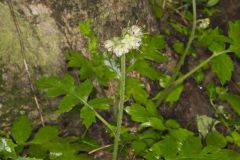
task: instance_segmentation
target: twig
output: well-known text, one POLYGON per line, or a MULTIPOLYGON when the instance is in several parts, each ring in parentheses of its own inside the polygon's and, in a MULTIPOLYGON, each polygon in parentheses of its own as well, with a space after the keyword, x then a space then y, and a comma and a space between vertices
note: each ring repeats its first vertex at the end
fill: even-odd
POLYGON ((20 28, 19 25, 16 15, 15 16, 13 5, 11 0, 7 0, 7 3, 9 7, 11 15, 13 19, 18 36, 20 47, 20 52, 22 56, 25 69, 30 86, 31 91, 36 105, 37 110, 39 114, 40 119, 42 126, 46 126, 45 125, 43 117, 40 106, 38 100, 38 99, 35 93, 35 89, 32 83, 32 80, 28 65, 25 53, 25 49, 24 42, 22 37, 22 33, 20 28))
POLYGON ((92 154, 99 151, 112 146, 112 144, 108 144, 110 145, 107 145, 100 147, 88 152, 88 154, 92 154))

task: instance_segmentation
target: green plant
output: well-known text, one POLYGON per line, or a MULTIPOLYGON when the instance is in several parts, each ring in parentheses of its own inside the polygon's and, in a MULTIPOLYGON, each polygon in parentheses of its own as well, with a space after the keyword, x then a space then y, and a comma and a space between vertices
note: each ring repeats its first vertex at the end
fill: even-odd
POLYGON ((81 159, 85 160, 89 160, 92 158, 86 154, 78 154, 79 151, 89 151, 98 146, 94 140, 89 140, 88 138, 68 137, 63 138, 58 136, 59 134, 59 130, 57 126, 47 126, 40 128, 32 137, 32 129, 31 124, 26 115, 21 115, 13 124, 11 131, 11 136, 3 136, 5 135, 0 136, 0 157, 4 159, 9 159, 9 158, 13 159, 22 160, 39 160, 43 159, 58 160, 64 160, 68 159, 75 160, 81 159), (27 150, 27 155, 25 154, 27 150))
MULTIPOLYGON (((125 108, 126 112, 131 116, 132 120, 141 123, 139 137, 143 128, 150 128, 151 132, 155 133, 155 130, 159 130, 163 133, 157 136, 157 139, 153 139, 150 145, 133 138, 131 146, 140 153, 147 146, 153 150, 141 155, 147 159, 153 159, 153 157, 163 157, 166 159, 180 159, 193 158, 197 156, 203 159, 218 159, 220 151, 233 156, 238 155, 236 152, 222 150, 226 145, 226 138, 217 132, 210 132, 207 136, 207 145, 202 145, 200 137, 196 137, 192 132, 182 129, 175 123, 177 131, 173 130, 166 125, 162 117, 158 114, 156 105, 154 104, 154 99, 158 101, 157 105, 161 104, 163 100, 172 104, 178 100, 183 90, 183 82, 194 74, 210 65, 210 69, 217 75, 222 85, 231 79, 233 68, 233 63, 230 56, 225 53, 234 52, 238 55, 238 48, 237 46, 238 38, 236 38, 239 26, 239 22, 230 23, 229 37, 226 37, 220 33, 219 29, 206 29, 206 27, 201 27, 197 29, 196 12, 196 5, 194 0, 193 1, 193 26, 187 46, 183 52, 171 78, 157 71, 149 62, 149 60, 161 63, 167 59, 159 52, 164 48, 164 39, 162 35, 157 35, 151 36, 145 35, 142 39, 124 39, 128 35, 131 29, 123 30, 122 37, 116 37, 111 40, 106 41, 105 45, 108 51, 115 53, 116 57, 107 53, 103 53, 99 50, 96 42, 98 42, 97 38, 91 30, 89 20, 80 25, 80 30, 87 38, 89 49, 91 53, 90 58, 85 57, 80 54, 70 51, 67 56, 69 67, 80 67, 79 77, 83 82, 79 85, 75 85, 74 80, 68 75, 61 80, 54 78, 46 79, 38 81, 38 85, 44 88, 48 88, 48 96, 64 96, 60 103, 58 111, 62 113, 70 111, 76 104, 80 109, 80 115, 86 128, 90 127, 92 123, 96 122, 95 115, 111 131, 111 135, 115 136, 113 159, 117 159, 118 148, 118 144, 121 139, 120 134, 129 136, 129 132, 121 129, 124 102, 128 102, 130 99, 134 99, 129 106, 125 108), (208 47, 213 53, 210 57, 204 60, 191 70, 185 74, 181 74, 180 70, 185 61, 185 57, 190 53, 192 42, 196 45, 208 47), (135 71, 152 80, 161 80, 160 84, 164 89, 152 100, 144 88, 144 85, 136 77, 128 75, 135 71), (113 99, 118 97, 120 98, 117 108, 118 115, 117 118, 117 127, 114 127, 114 122, 108 123, 96 110, 103 109, 109 109, 109 105, 113 99), (117 92, 111 97, 105 99, 97 97, 97 87, 101 90, 115 79, 119 80, 119 93, 117 92), (212 147, 214 138, 219 140, 222 144, 212 147), (174 138, 171 134, 172 131, 182 133, 183 138, 178 135, 174 138), (136 46, 132 48, 128 46, 134 40, 136 41, 136 46), (98 82, 99 86, 91 86, 94 79, 98 82), (166 147, 170 148, 173 146, 177 147, 169 153, 166 147), (230 48, 226 49, 226 43, 231 43, 230 48), (139 47, 142 43, 140 50, 131 50, 139 47), (177 145, 183 143, 182 147, 177 145), (120 62, 117 57, 121 57, 120 62), (163 134, 166 130, 168 134, 163 134), (124 41, 128 42, 126 46, 124 41), (152 143, 158 140, 158 143, 152 143)), ((232 106, 234 110, 239 113, 237 103, 240 99, 229 94, 225 93, 220 95, 220 99, 228 101, 232 106)), ((185 34, 186 32, 179 32, 185 34)))
MULTIPOLYGON (((240 144, 239 121, 231 118, 221 103, 225 102, 229 103, 233 111, 240 116, 240 97, 230 92, 226 84, 231 80, 234 68, 232 56, 240 57, 239 39, 240 27, 240 21, 230 22, 228 36, 224 35, 219 28, 209 28, 210 18, 197 20, 197 5, 205 4, 207 15, 211 14, 211 7, 219 2, 215 0, 205 0, 197 2, 194 0, 185 2, 187 6, 192 6, 193 14, 186 10, 183 14, 184 21, 192 21, 192 29, 174 20, 170 22, 171 29, 183 37, 190 37, 185 47, 185 42, 180 39, 174 39, 172 47, 180 58, 171 75, 160 72, 155 66, 168 60, 164 53, 166 44, 164 35, 158 34, 153 35, 145 34, 141 28, 134 25, 123 30, 121 36, 113 38, 104 42, 104 51, 99 45, 100 41, 91 28, 91 19, 80 24, 80 31, 86 38, 88 46, 88 56, 74 51, 67 51, 66 56, 68 68, 78 68, 80 82, 76 81, 69 72, 61 78, 55 77, 48 77, 37 81, 38 86, 46 91, 48 97, 61 97, 57 112, 61 114, 75 109, 83 120, 83 125, 88 129, 98 120, 102 122, 114 143, 103 147, 90 140, 87 141, 89 146, 84 145, 85 139, 73 137, 63 138, 59 137, 57 127, 51 126, 40 128, 33 138, 29 138, 32 130, 28 119, 24 116, 14 123, 12 129, 12 137, 14 142, 9 138, 3 138, 2 146, 7 146, 17 151, 11 154, 4 147, 0 148, 0 154, 6 157, 18 157, 29 144, 29 156, 42 159, 58 159, 77 159, 81 156, 88 158, 86 154, 78 155, 79 147, 88 148, 80 151, 96 150, 108 148, 108 152, 113 152, 113 160, 123 157, 131 159, 162 160, 178 160, 189 159, 212 160, 240 160, 240 154, 227 148, 229 143, 239 148, 240 144), (198 134, 183 128, 174 119, 166 119, 159 114, 158 107, 164 103, 172 105, 178 101, 184 89, 184 82, 191 77, 199 84, 203 82, 205 70, 213 72, 219 81, 209 83, 206 89, 212 106, 215 111, 215 117, 209 117, 205 115, 200 115, 196 117, 198 128, 198 134), (181 70, 189 55, 198 63, 185 73, 181 70), (147 81, 159 83, 160 92, 154 96, 147 88, 147 81), (138 126, 135 130, 122 124, 123 113, 138 126), (194 49, 198 47, 205 48, 211 56, 203 60, 194 49), (223 125, 230 134, 225 135, 215 129, 217 124, 223 125), (104 112, 117 111, 117 117, 105 118, 104 112), (115 92, 109 92, 110 85, 118 83, 115 92), (21 128, 25 128, 23 132, 18 132, 21 128), (35 153, 41 148, 41 153, 35 153)), ((166 7, 171 8, 179 4, 168 1, 154 1, 149 2, 155 7, 154 12, 161 6, 162 12, 166 7)), ((156 13, 159 18, 162 13, 156 13)), ((171 36, 170 32, 166 31, 166 34, 171 36)))

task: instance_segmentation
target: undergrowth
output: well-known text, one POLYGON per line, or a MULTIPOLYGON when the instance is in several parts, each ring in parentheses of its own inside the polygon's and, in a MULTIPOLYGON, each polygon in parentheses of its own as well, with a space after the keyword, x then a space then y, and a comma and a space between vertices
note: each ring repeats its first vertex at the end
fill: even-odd
MULTIPOLYGON (((159 64, 165 64, 169 58, 164 54, 166 45, 166 36, 172 36, 171 31, 166 28, 162 34, 146 34, 143 29, 136 25, 130 26, 123 30, 121 35, 103 43, 102 44, 91 28, 91 19, 80 24, 80 31, 85 36, 88 46, 89 58, 80 53, 72 50, 66 52, 67 67, 79 69, 80 84, 68 73, 62 77, 48 77, 37 81, 37 85, 44 90, 49 97, 61 97, 58 108, 57 113, 61 115, 74 109, 78 111, 86 130, 91 129, 92 124, 98 121, 102 122, 113 143, 101 146, 94 137, 89 137, 86 133, 81 137, 72 136, 68 137, 60 137, 58 127, 48 125, 33 133, 31 124, 26 115, 22 115, 13 123, 10 135, 1 134, 0 145, 0 154, 3 159, 31 160, 36 159, 77 160, 94 159, 91 155, 100 150, 105 150, 109 153, 113 153, 113 160, 122 159, 173 160, 240 160, 240 155, 237 151, 231 150, 229 146, 240 147, 239 121, 240 111, 240 96, 231 93, 227 84, 231 80, 234 69, 234 59, 240 59, 240 21, 229 22, 228 34, 224 35, 219 27, 213 28, 209 27, 209 18, 214 12, 214 5, 219 2, 215 0, 204 0, 197 3, 193 0, 191 4, 187 0, 184 5, 183 17, 188 23, 192 22, 192 28, 188 25, 181 24, 175 20, 171 20, 170 25, 172 30, 183 37, 188 37, 188 43, 177 38, 173 42, 171 47, 179 58, 179 61, 172 73, 166 73, 156 68, 159 64), (215 112, 215 116, 198 115, 195 120, 198 128, 197 133, 181 127, 175 119, 166 119, 159 113, 158 108, 163 104, 174 105, 179 100, 184 89, 184 82, 188 79, 194 79, 199 86, 204 80, 205 73, 211 71, 219 80, 211 81, 204 90, 209 97, 209 101, 215 112), (185 73, 180 71, 186 60, 187 55, 193 57, 198 63, 185 73), (157 82, 161 90, 156 95, 152 95, 151 90, 147 89, 147 81, 157 82), (197 19, 196 5, 205 7, 203 11, 206 18, 197 19), (203 59, 198 55, 197 48, 204 48, 208 54, 208 58, 203 59), (219 124, 225 127, 227 133, 220 132, 215 127, 219 124), (231 114, 223 105, 229 105, 237 118, 233 118, 231 114), (122 123, 123 116, 129 121, 136 127, 122 123), (117 83, 118 85, 115 92, 110 92, 110 86, 117 83), (107 119, 104 113, 110 113, 115 116, 107 119), (189 7, 193 7, 193 13, 189 12, 189 7)), ((178 11, 178 4, 173 1, 150 0, 155 15, 159 18, 164 15, 164 9, 173 9, 178 11)))

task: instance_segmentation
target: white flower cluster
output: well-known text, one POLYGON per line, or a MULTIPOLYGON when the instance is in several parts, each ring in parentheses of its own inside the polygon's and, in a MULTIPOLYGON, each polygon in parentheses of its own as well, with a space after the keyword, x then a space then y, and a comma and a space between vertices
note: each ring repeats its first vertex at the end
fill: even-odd
POLYGON ((198 28, 203 29, 205 29, 209 27, 210 23, 210 19, 208 18, 204 18, 206 19, 200 19, 199 22, 198 28))
POLYGON ((133 49, 137 49, 141 46, 143 33, 140 27, 133 25, 133 26, 124 30, 123 31, 123 35, 120 39, 120 37, 115 37, 111 40, 108 40, 104 42, 104 45, 106 49, 110 52, 112 52, 117 56, 119 57, 123 55, 124 54, 128 53, 129 51, 133 49))

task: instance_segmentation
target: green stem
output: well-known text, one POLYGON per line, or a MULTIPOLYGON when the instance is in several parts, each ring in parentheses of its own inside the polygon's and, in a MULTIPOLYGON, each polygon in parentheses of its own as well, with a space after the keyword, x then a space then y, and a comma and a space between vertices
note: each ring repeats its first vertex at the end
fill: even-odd
POLYGON ((118 148, 120 139, 122 123, 123 114, 124 104, 125 88, 125 69, 126 71, 125 66, 125 55, 122 55, 121 60, 121 69, 120 86, 120 98, 118 107, 117 122, 117 128, 115 137, 114 141, 114 145, 113 160, 117 160, 118 158, 118 148))
POLYGON ((109 130, 115 135, 115 132, 112 125, 107 122, 96 110, 83 99, 81 97, 74 95, 76 94, 71 94, 74 96, 79 99, 82 103, 93 111, 96 116, 109 130))
POLYGON ((207 64, 215 57, 232 51, 228 50, 225 50, 223 51, 214 53, 214 54, 207 59, 202 62, 197 66, 187 73, 178 79, 174 82, 173 81, 173 86, 176 86, 184 82, 184 80, 185 80, 197 71, 203 67, 207 64))
POLYGON ((162 95, 160 97, 161 102, 167 97, 169 93, 179 85, 183 83, 185 80, 196 72, 207 64, 215 57, 232 51, 229 50, 225 50, 221 52, 217 52, 215 53, 207 59, 202 62, 197 66, 187 73, 181 77, 176 80, 177 81, 172 82, 170 86, 164 90, 162 95))
POLYGON ((156 99, 158 99, 157 103, 158 107, 167 96, 172 89, 172 84, 179 75, 180 71, 181 68, 184 63, 186 57, 189 52, 190 48, 195 36, 196 26, 197 13, 196 8, 196 0, 192 0, 193 12, 193 24, 191 34, 184 52, 179 61, 179 62, 176 67, 174 71, 174 73, 169 81, 169 82, 165 89, 162 93, 163 94, 157 94, 161 96, 157 96, 156 99))

